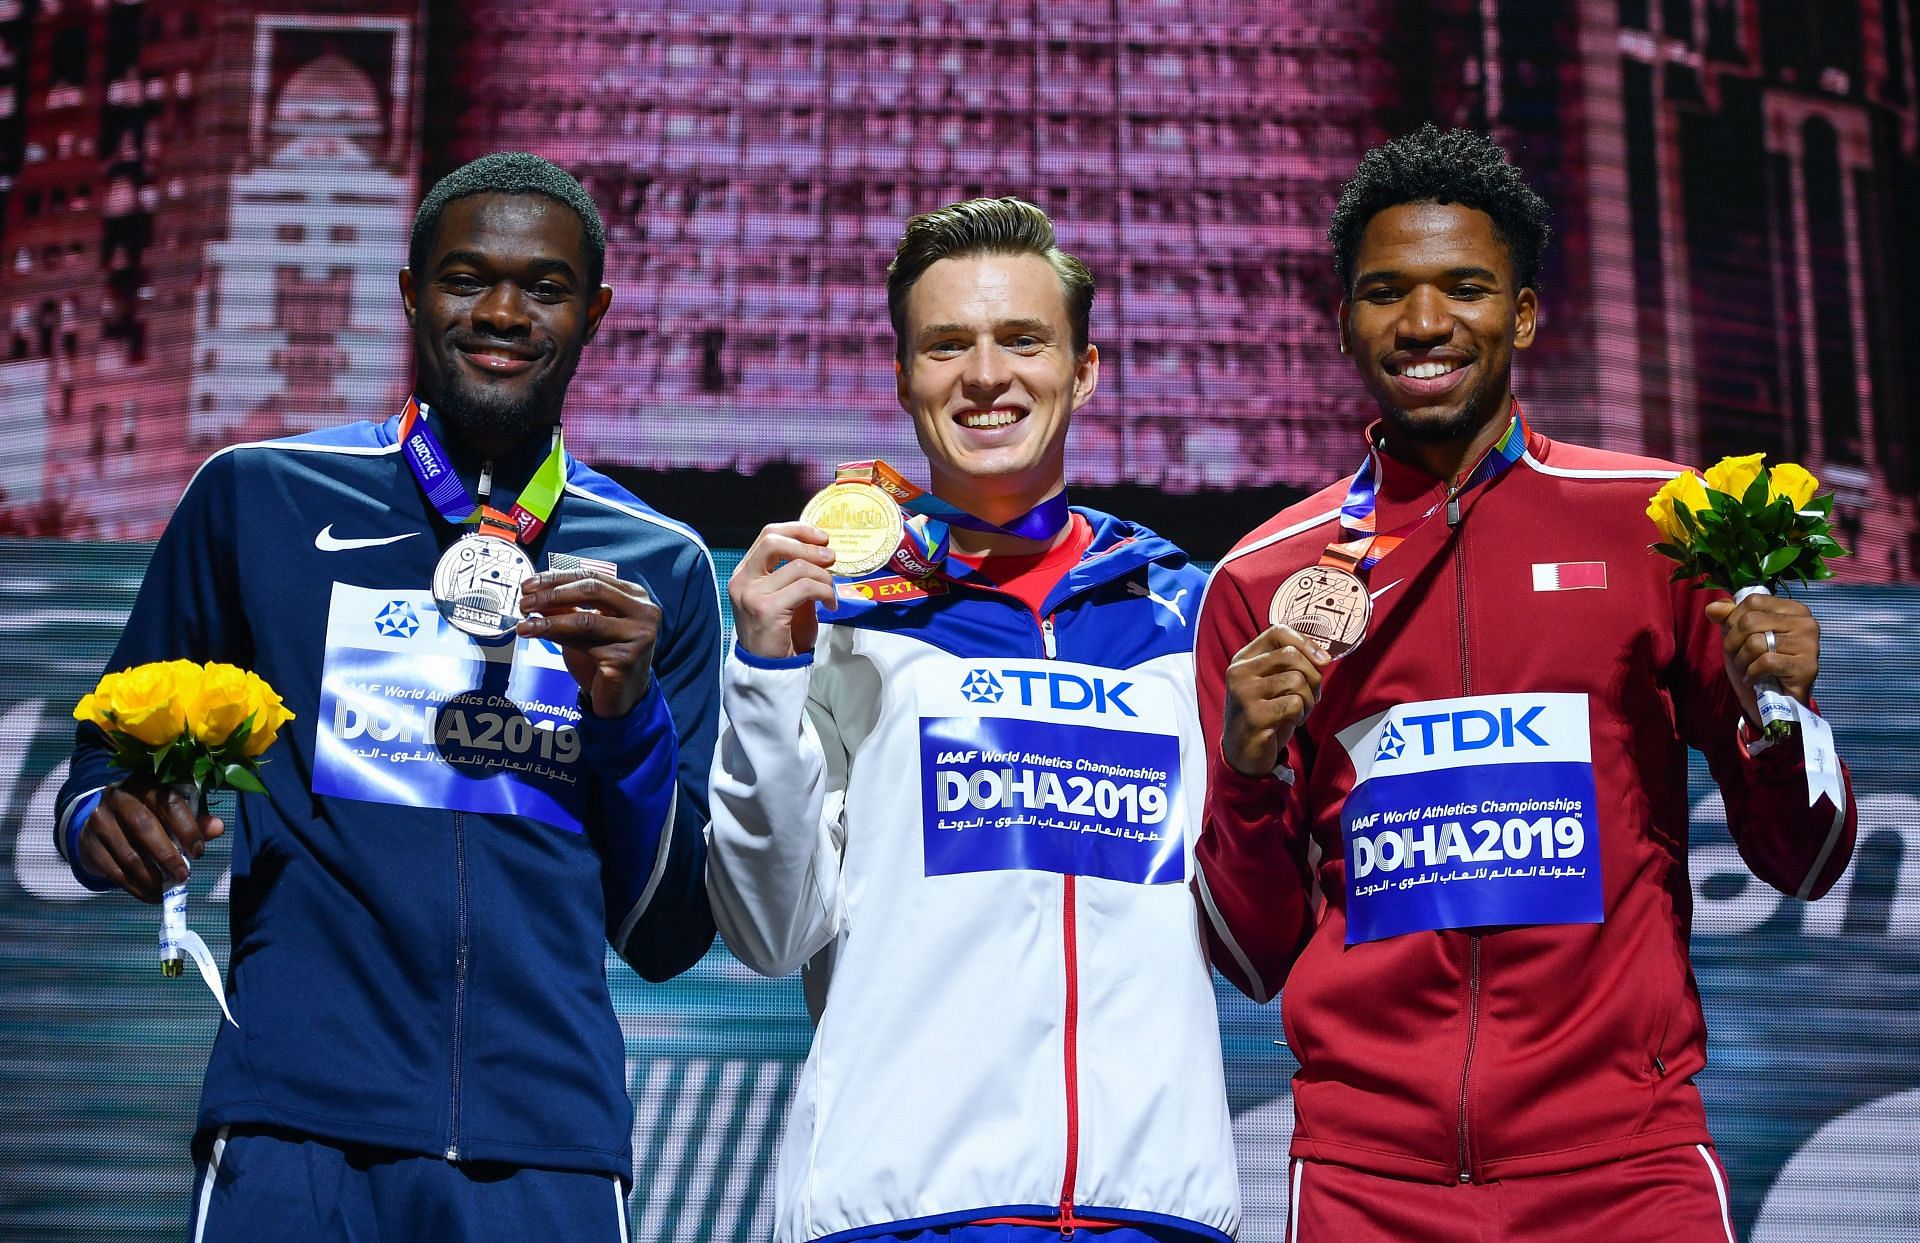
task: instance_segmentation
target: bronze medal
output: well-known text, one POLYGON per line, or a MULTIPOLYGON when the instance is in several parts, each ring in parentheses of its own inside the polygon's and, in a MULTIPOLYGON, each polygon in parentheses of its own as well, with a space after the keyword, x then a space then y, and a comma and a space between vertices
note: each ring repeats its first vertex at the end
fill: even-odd
POLYGON ((1372 603, 1364 584, 1355 574, 1335 566, 1317 565, 1300 570, 1288 577, 1273 596, 1268 617, 1273 625, 1285 625, 1320 644, 1331 657, 1339 658, 1352 651, 1364 640, 1370 619, 1372 603))
POLYGON ((904 532, 902 515, 898 504, 881 488, 870 483, 842 481, 829 485, 810 500, 802 511, 801 520, 823 531, 837 557, 831 571, 841 578, 858 578, 886 566, 900 546, 904 532))

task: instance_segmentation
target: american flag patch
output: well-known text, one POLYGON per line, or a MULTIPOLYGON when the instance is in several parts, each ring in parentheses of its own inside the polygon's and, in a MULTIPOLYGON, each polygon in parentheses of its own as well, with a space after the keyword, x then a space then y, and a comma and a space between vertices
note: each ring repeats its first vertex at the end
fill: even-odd
POLYGON ((1606 588, 1606 564, 1602 560, 1566 563, 1533 563, 1531 567, 1534 591, 1558 591, 1606 588))
POLYGON ((560 552, 548 552, 548 571, 582 571, 602 573, 611 578, 618 579, 619 575, 617 566, 611 562, 560 552))

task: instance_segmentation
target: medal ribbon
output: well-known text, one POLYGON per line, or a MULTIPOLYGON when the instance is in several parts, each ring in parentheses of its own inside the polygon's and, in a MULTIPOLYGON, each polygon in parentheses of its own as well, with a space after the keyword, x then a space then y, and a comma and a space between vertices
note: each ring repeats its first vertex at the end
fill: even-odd
POLYGON ((862 482, 881 488, 908 513, 927 516, 931 520, 973 531, 1036 540, 1053 540, 1071 518, 1065 490, 1050 496, 1006 525, 1000 525, 978 517, 914 485, 882 460, 843 463, 837 468, 836 482, 862 482))
POLYGON ((561 433, 556 424, 550 452, 523 489, 510 512, 505 515, 485 503, 485 492, 477 502, 456 473, 446 450, 423 416, 428 408, 410 396, 397 432, 408 464, 431 505, 445 520, 456 525, 479 523, 481 533, 523 543, 533 542, 550 518, 564 486, 564 451, 561 433))
POLYGON ((1071 518, 1065 490, 1051 496, 1004 526, 978 517, 916 486, 885 462, 877 459, 840 464, 837 468, 834 483, 857 483, 879 488, 905 512, 922 519, 905 523, 902 546, 892 557, 891 566, 906 577, 918 579, 933 573, 947 558, 950 548, 950 527, 1037 540, 1053 540, 1071 518))
POLYGON ((1370 452, 1356 473, 1341 509, 1341 528, 1344 539, 1329 544, 1318 563, 1358 574, 1369 571, 1444 507, 1455 502, 1461 495, 1503 473, 1524 455, 1527 433, 1524 417, 1515 401, 1514 414, 1505 432, 1457 487, 1453 487, 1424 512, 1391 532, 1376 535, 1377 485, 1374 454, 1370 452))

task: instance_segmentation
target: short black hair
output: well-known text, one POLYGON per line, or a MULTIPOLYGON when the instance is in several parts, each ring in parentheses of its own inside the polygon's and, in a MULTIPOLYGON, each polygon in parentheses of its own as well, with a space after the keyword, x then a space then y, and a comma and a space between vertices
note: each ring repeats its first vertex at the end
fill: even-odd
POLYGON ((1084 263, 1057 247, 1052 220, 1042 209, 1016 197, 970 199, 910 218, 888 269, 887 293, 889 313, 896 339, 897 356, 904 364, 909 350, 906 338, 906 302, 913 287, 930 266, 941 259, 990 254, 1034 254, 1046 260, 1059 278, 1066 301, 1075 354, 1084 357, 1090 344, 1090 314, 1095 292, 1094 278, 1084 263))
POLYGON ((605 230, 598 208, 577 180, 554 163, 531 153, 509 151, 487 155, 468 163, 446 175, 431 188, 419 206, 412 229, 408 263, 421 276, 446 205, 458 199, 481 194, 538 194, 571 209, 580 220, 589 271, 584 276, 590 295, 603 281, 605 258, 605 230))
POLYGON ((1382 210, 1410 203, 1458 204, 1484 212, 1490 218, 1495 235, 1508 250, 1516 289, 1537 287, 1541 259, 1551 235, 1548 204, 1524 181, 1501 147, 1484 134, 1462 129, 1442 131, 1429 121, 1416 131, 1367 151, 1353 176, 1343 187, 1327 230, 1343 295, 1351 293, 1356 253, 1368 222, 1382 210))

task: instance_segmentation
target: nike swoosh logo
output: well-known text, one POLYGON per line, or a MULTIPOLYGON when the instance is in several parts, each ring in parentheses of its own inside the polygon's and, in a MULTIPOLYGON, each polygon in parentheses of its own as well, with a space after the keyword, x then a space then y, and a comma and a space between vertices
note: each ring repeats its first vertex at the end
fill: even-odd
POLYGON ((1382 595, 1404 582, 1404 578, 1395 581, 1377 590, 1370 593, 1370 599, 1376 600, 1382 595))
POLYGON ((317 549, 330 552, 362 549, 391 544, 414 537, 420 532, 409 532, 389 537, 371 538, 342 538, 333 536, 330 523, 315 535, 314 544, 317 549))

